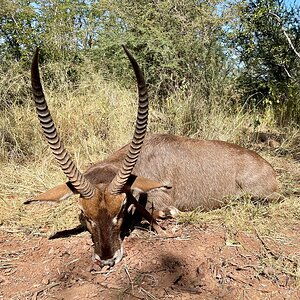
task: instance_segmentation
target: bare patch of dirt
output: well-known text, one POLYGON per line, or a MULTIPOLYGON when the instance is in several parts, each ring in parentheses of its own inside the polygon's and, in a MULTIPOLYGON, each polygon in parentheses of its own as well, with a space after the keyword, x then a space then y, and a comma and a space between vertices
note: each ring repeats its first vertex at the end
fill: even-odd
POLYGON ((92 264, 92 243, 88 233, 65 239, 49 240, 44 237, 25 236, 21 237, 6 233, 0 233, 0 299, 193 299, 300 299, 300 291, 297 287, 294 277, 289 268, 300 260, 299 243, 300 245, 299 225, 285 229, 285 240, 276 240, 261 236, 256 232, 251 233, 237 232, 229 237, 225 226, 208 224, 190 225, 179 225, 172 221, 165 221, 167 236, 158 236, 152 233, 136 230, 124 242, 125 258, 111 270, 101 270, 92 264))

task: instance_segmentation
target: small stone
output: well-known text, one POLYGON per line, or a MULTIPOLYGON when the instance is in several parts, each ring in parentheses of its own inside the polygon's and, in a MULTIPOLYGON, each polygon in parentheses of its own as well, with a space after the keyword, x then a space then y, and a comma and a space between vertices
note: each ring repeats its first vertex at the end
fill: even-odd
POLYGON ((42 280, 42 284, 47 285, 48 285, 50 281, 49 282, 49 278, 43 278, 42 280))
POLYGON ((120 289, 120 286, 114 284, 108 283, 107 286, 108 289, 120 289))

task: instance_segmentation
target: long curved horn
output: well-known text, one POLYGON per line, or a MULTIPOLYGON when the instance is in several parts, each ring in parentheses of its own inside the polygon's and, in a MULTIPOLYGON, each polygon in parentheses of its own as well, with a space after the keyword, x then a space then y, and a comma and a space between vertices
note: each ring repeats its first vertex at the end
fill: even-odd
POLYGON ((110 184, 109 188, 111 194, 117 194, 121 193, 123 188, 127 181, 134 167, 139 155, 144 139, 146 133, 148 117, 148 96, 147 89, 143 73, 139 67, 138 63, 136 61, 126 48, 124 45, 123 47, 131 63, 135 73, 137 81, 138 89, 138 94, 139 98, 137 118, 135 128, 134 135, 128 151, 124 160, 122 166, 113 180, 110 184))
POLYGON ((36 109, 37 114, 42 128, 45 136, 56 159, 59 164, 71 183, 81 196, 85 198, 92 198, 95 193, 95 188, 83 175, 77 168, 75 164, 72 160, 70 156, 65 149, 60 139, 51 116, 46 102, 40 78, 38 64, 38 48, 35 53, 32 61, 31 72, 31 80, 32 88, 36 109))

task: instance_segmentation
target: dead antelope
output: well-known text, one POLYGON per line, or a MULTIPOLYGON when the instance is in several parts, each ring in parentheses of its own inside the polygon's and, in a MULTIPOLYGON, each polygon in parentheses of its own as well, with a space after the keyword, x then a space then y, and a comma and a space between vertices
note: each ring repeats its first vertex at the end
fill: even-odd
POLYGON ((124 48, 135 72, 137 80, 139 97, 138 112, 134 135, 131 143, 118 150, 106 159, 93 165, 83 174, 78 170, 63 146, 57 133, 46 103, 40 80, 38 65, 38 52, 34 56, 32 64, 32 88, 38 116, 45 136, 57 161, 68 178, 68 182, 53 188, 26 202, 39 201, 59 201, 65 199, 74 194, 80 194, 79 204, 81 208, 81 220, 92 235, 94 246, 94 261, 101 266, 107 265, 111 266, 120 261, 123 255, 121 232, 125 214, 134 206, 141 215, 153 224, 154 229, 160 230, 153 217, 173 216, 177 209, 184 211, 199 208, 208 210, 220 207, 224 202, 224 198, 228 196, 236 196, 247 193, 260 198, 271 197, 277 190, 277 184, 274 170, 270 164, 254 152, 230 143, 219 141, 198 140, 166 134, 149 135, 145 137, 148 114, 148 100, 147 91, 143 75, 137 63, 128 51, 124 48), (153 215, 139 203, 142 198, 153 204, 156 211, 153 215))

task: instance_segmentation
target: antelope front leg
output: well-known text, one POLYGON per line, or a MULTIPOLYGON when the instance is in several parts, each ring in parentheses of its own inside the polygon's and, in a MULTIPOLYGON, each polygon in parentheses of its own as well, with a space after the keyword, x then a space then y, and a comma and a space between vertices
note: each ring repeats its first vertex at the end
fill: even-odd
POLYGON ((129 209, 128 207, 128 212, 130 212, 131 210, 132 215, 135 211, 135 210, 144 218, 148 221, 152 228, 159 234, 164 234, 164 232, 162 228, 161 228, 159 224, 157 224, 156 219, 148 210, 135 199, 135 197, 128 193, 127 198, 130 202, 129 209))

